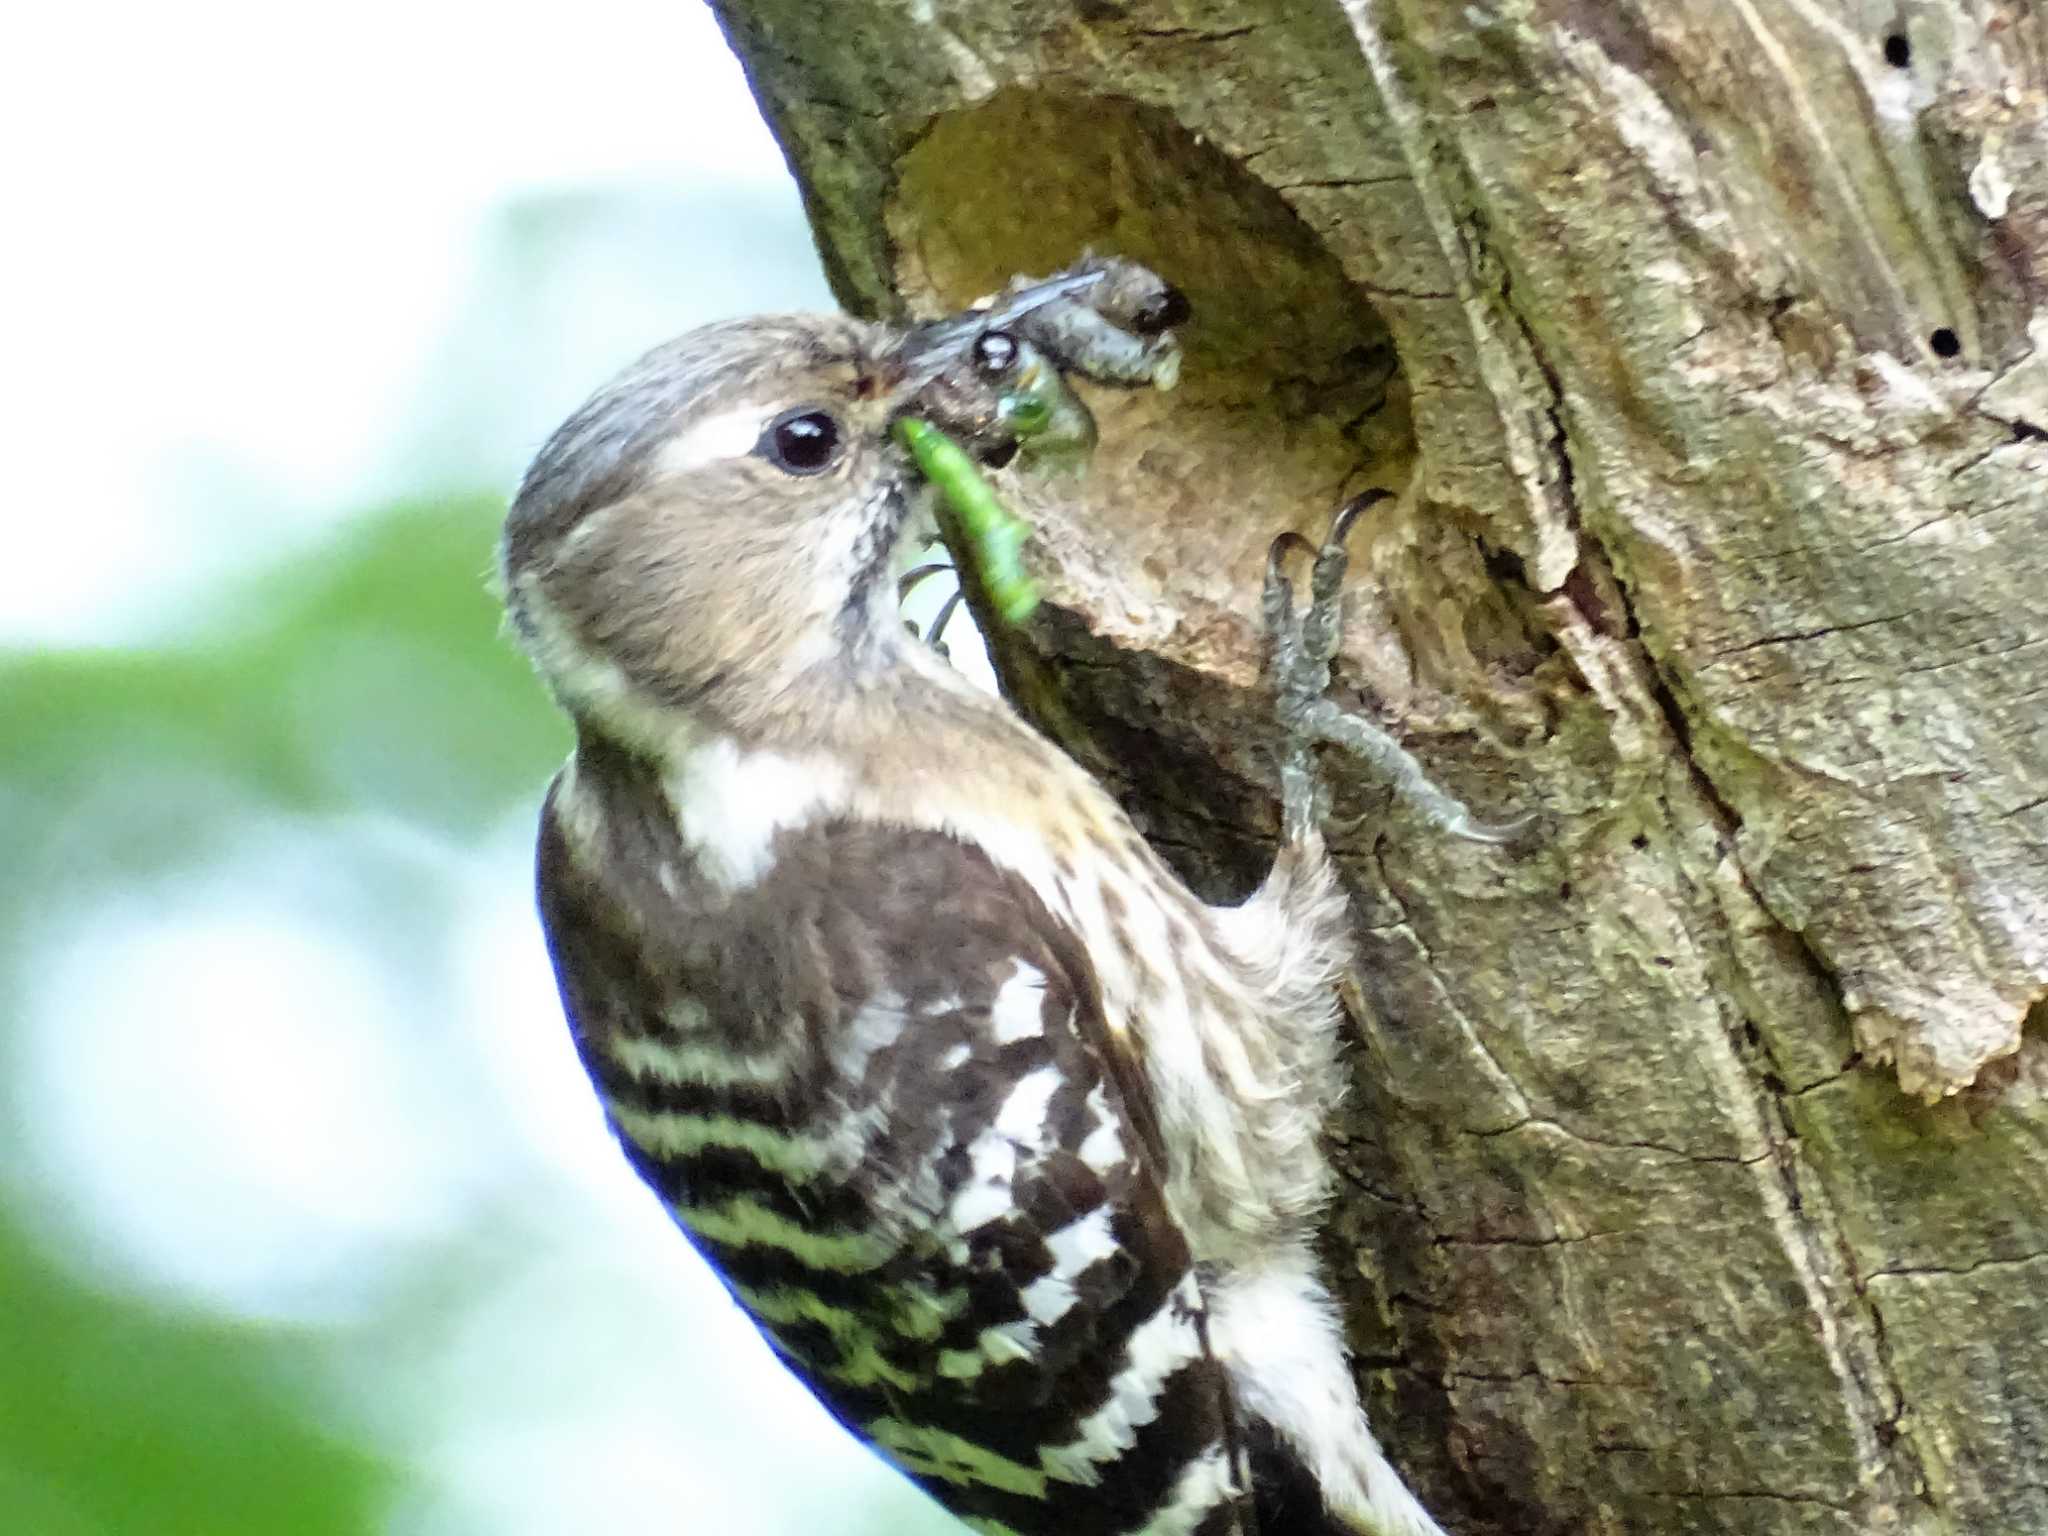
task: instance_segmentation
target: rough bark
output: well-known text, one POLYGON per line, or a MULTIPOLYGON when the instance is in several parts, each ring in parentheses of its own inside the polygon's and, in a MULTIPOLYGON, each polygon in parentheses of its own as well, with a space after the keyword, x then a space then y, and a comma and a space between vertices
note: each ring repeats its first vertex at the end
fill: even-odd
POLYGON ((1486 816, 1539 810, 1539 828, 1511 852, 1452 842, 1334 762, 1363 958, 1356 1090, 1338 1137, 1346 1183, 1331 1235, 1377 1423, 1457 1532, 2048 1532, 2048 391, 2048 18, 2025 0, 1079 0, 713 0, 803 184, 829 273, 853 309, 930 313, 1098 246, 1144 259, 1186 288, 1197 308, 1180 392, 1108 399, 1096 468, 1034 506, 1052 606, 997 647, 1009 686, 1114 783, 1156 841, 1212 896, 1239 892, 1264 863, 1275 820, 1252 625, 1260 553, 1282 527, 1314 533, 1343 491, 1378 483, 1403 493, 1358 540, 1353 618, 1338 683, 1486 816))

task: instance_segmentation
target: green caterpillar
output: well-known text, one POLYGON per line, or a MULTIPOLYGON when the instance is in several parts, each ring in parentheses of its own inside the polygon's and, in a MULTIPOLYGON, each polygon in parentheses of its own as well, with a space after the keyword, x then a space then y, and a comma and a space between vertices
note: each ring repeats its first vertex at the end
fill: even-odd
POLYGON ((913 457, 921 473, 934 486, 959 527, 961 542, 997 615, 1007 624, 1022 624, 1038 607, 1041 595, 1035 582, 1025 573, 1019 557, 1031 527, 1004 507, 971 455, 941 429, 913 416, 896 420, 893 433, 913 457))

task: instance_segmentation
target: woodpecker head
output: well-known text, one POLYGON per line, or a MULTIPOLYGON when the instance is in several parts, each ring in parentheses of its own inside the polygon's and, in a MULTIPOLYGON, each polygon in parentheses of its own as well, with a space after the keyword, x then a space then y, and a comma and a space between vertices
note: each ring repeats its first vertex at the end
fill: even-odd
POLYGON ((527 473, 508 518, 500 557, 511 621, 562 703, 580 721, 630 738, 671 731, 678 715, 738 730, 761 724, 817 684, 868 678, 901 661, 908 645, 896 610, 893 557, 921 490, 911 463, 886 430, 914 355, 901 333, 837 316, 758 317, 706 326, 658 348, 606 386, 556 432, 527 473))
POLYGON ((1088 259, 1047 281, 1019 280, 989 305, 909 332, 832 315, 767 316, 708 325, 658 348, 598 392, 551 437, 527 473, 508 516, 500 559, 510 619, 561 703, 586 728, 657 750, 686 725, 753 735, 818 724, 817 713, 865 696, 908 669, 931 675, 933 664, 906 638, 896 610, 893 558, 928 494, 909 456, 890 436, 892 417, 914 409, 992 464, 1006 461, 1022 441, 1044 456, 1084 451, 1095 433, 1091 414, 1063 383, 1064 369, 1115 382, 1168 382, 1177 357, 1169 327, 1186 306, 1159 278, 1124 261, 1088 259))

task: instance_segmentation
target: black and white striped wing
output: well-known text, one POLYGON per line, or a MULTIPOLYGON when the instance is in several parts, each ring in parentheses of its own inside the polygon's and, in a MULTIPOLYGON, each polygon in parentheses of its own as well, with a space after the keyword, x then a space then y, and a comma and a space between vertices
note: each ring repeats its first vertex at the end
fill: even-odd
POLYGON ((541 839, 542 908, 578 1044, 630 1157, 792 1366, 835 1414, 978 1531, 1002 1536, 1230 1536, 1245 1527, 1224 1373, 1208 1351, 1199 1281, 1162 1195, 1140 1087, 1108 1039, 1085 953, 1023 883, 952 837, 846 823, 783 836, 762 879, 737 896, 695 900, 689 881, 607 878, 601 850, 574 853, 551 818, 541 839))

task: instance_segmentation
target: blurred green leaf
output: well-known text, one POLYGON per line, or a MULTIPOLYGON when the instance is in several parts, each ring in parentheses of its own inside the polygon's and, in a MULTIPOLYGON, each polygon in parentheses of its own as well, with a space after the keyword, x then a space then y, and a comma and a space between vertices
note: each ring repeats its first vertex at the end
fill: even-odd
POLYGON ((566 750, 566 733, 523 659, 500 634, 499 606, 486 585, 502 505, 484 497, 396 507, 358 525, 330 549, 221 596, 201 639, 172 649, 0 655, 0 776, 14 802, 8 816, 22 821, 79 797, 98 778, 118 777, 138 794, 160 788, 176 809, 132 852, 144 865, 177 860, 211 835, 216 817, 246 816, 250 799, 297 811, 384 810, 462 836, 488 825, 536 792, 566 750), (180 790, 210 781, 223 792, 209 796, 180 790))
POLYGON ((21 1233, 0 1223, 0 1486, 0 1526, 27 1536, 270 1536, 357 1536, 378 1527, 396 1477, 377 1458, 322 1431, 308 1414, 305 1385, 286 1374, 285 1363, 300 1347, 295 1336, 157 1309, 140 1300, 91 1292, 35 1255, 21 1233))
MULTIPOLYGON (((0 655, 0 844, 11 878, 0 882, 0 1064, 42 959, 34 944, 121 902, 178 904, 219 861, 250 845, 317 848, 330 937, 406 981, 401 993, 436 1001, 451 912, 431 877, 438 849, 470 850, 515 817, 530 821, 569 732, 502 627, 488 578, 503 503, 478 496, 400 506, 363 519, 329 545, 219 593, 203 623, 160 648, 0 655), (348 818, 397 820, 422 836, 393 839, 348 818), (71 915, 71 926, 41 924, 53 911, 71 915)), ((435 1482, 429 1462, 389 1429, 350 1423, 335 1401, 334 1332, 247 1325, 99 1289, 38 1253, 25 1229, 10 1226, 0 1179, 0 1532, 7 1536, 335 1536, 383 1530, 392 1506, 435 1482), (391 1461, 365 1447, 382 1436, 391 1461)), ((354 1349, 390 1351, 392 1422, 402 1424, 432 1384, 408 1378, 408 1360, 446 1347, 452 1331, 496 1296, 495 1283, 535 1257, 526 1228, 509 1247, 482 1207, 469 1230, 400 1256, 405 1284, 387 1286, 354 1349)), ((942 1534, 957 1528, 909 1486, 871 1477, 840 1501, 829 1473, 778 1494, 758 1529, 942 1534), (810 1519, 804 1499, 833 1510, 828 1521, 810 1519)), ((32 1105, 15 1124, 0 1115, 0 1171, 12 1174, 32 1105)), ((448 1048, 425 1004, 420 1017, 381 1026, 417 1030, 420 1051, 448 1048)), ((445 1507, 454 1529, 494 1528, 456 1498, 445 1507)), ((762 1457, 773 1457, 777 1426, 761 1426, 762 1457)))
MULTIPOLYGON (((566 743, 542 689, 504 637, 486 579, 502 505, 483 497, 398 507, 364 520, 330 546, 223 593, 196 637, 157 649, 0 655, 0 836, 16 877, 0 884, 0 906, 31 915, 108 896, 139 879, 202 868, 224 840, 279 814, 389 814, 447 838, 469 838, 538 793, 566 743)), ((378 1529, 396 1474, 370 1453, 322 1428, 314 1336, 236 1324, 93 1290, 37 1255, 0 1209, 0 1530, 31 1536, 313 1536, 378 1529)), ((17 991, 35 957, 0 939, 0 996, 17 991)))

